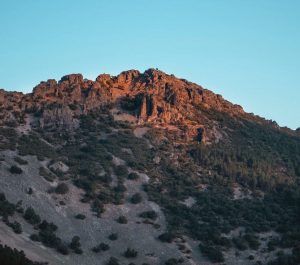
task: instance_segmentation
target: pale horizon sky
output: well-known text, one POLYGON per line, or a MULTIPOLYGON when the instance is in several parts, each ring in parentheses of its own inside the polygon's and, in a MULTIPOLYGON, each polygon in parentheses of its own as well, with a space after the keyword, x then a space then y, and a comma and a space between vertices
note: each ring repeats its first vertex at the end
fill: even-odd
POLYGON ((25 92, 31 92, 32 88, 40 82, 51 78, 58 79, 64 75, 72 73, 82 73, 85 78, 95 79, 97 75, 104 72, 115 76, 123 70, 136 69, 142 72, 149 68, 158 68, 163 71, 196 83, 221 95, 226 99, 236 104, 242 105, 247 112, 252 112, 265 118, 274 120, 282 126, 287 126, 293 129, 300 127, 300 81, 299 77, 300 63, 300 1, 294 0, 162 0, 63 0, 0 0, 0 88, 25 92))

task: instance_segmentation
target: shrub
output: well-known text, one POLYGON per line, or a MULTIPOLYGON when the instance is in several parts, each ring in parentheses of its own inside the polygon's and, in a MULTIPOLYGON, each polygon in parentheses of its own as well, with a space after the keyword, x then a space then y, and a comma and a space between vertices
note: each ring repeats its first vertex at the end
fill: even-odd
POLYGON ((81 248, 76 248, 74 251, 75 254, 77 254, 81 255, 83 252, 81 248))
POLYGON ((130 202, 134 204, 138 204, 138 203, 142 202, 142 197, 140 193, 136 193, 131 197, 130 202))
POLYGON ((4 194, 2 192, 0 195, 0 216, 4 216, 2 217, 7 218, 8 216, 12 216, 15 213, 16 207, 15 205, 7 201, 4 194))
POLYGON ((127 224, 128 222, 127 218, 124 216, 119 216, 119 218, 117 220, 118 223, 123 224, 127 224))
POLYGON ((12 222, 14 223, 8 223, 8 226, 11 227, 16 234, 21 234, 22 232, 22 228, 20 223, 16 221, 12 222))
POLYGON ((126 188, 123 183, 119 182, 115 188, 114 186, 114 191, 118 193, 122 193, 126 191, 126 188))
POLYGON ((83 220, 87 217, 83 214, 78 214, 74 217, 77 219, 83 220))
POLYGON ((32 195, 33 194, 33 190, 30 186, 27 191, 28 196, 29 195, 32 195))
POLYGON ((105 251, 106 251, 110 249, 109 245, 104 243, 100 243, 99 246, 100 250, 105 251))
POLYGON ((64 255, 68 255, 69 254, 69 250, 66 244, 62 243, 58 245, 56 249, 58 252, 64 255))
POLYGON ((219 248, 215 246, 206 245, 200 244, 199 247, 203 254, 207 257, 213 262, 222 262, 224 261, 224 257, 223 254, 219 248))
POLYGON ((30 235, 30 239, 33 241, 41 242, 39 241, 41 241, 39 235, 35 234, 31 234, 33 235, 30 235))
POLYGON ((26 257, 23 251, 19 251, 15 249, 11 249, 10 247, 6 246, 4 246, 0 244, 0 258, 1 264, 6 265, 42 265, 42 263, 33 262, 26 258, 26 257))
POLYGON ((137 173, 133 172, 129 174, 127 178, 130 180, 136 180, 140 177, 139 176, 137 173))
POLYGON ((17 156, 15 158, 14 156, 14 161, 21 165, 25 165, 28 164, 28 161, 24 160, 21 158, 17 156))
POLYGON ((107 265, 119 265, 119 263, 118 259, 114 257, 110 257, 109 262, 108 260, 107 265))
POLYGON ((92 211, 96 213, 97 217, 101 217, 101 215, 105 210, 104 206, 102 202, 100 200, 96 199, 92 204, 91 209, 92 207, 92 211))
POLYGON ((126 166, 122 165, 118 165, 120 166, 116 166, 114 169, 114 171, 117 176, 124 177, 128 174, 128 170, 126 166))
POLYGON ((130 248, 126 248, 128 249, 124 252, 124 256, 127 258, 133 258, 137 257, 138 253, 136 250, 130 248))
POLYGON ((48 223, 48 222, 44 220, 39 224, 38 228, 41 230, 55 232, 58 228, 55 224, 51 222, 52 223, 48 223))
POLYGON ((176 236, 172 233, 167 232, 162 234, 157 238, 160 240, 160 241, 168 243, 172 243, 172 242, 175 238, 176 236))
POLYGON ((152 210, 148 211, 146 211, 141 213, 139 216, 143 218, 147 218, 153 220, 157 219, 158 216, 156 212, 152 210))
POLYGON ((67 184, 65 183, 60 183, 60 185, 59 183, 55 189, 55 192, 58 194, 66 194, 69 190, 69 188, 67 184))
POLYGON ((34 209, 32 207, 28 207, 30 208, 27 208, 24 214, 24 219, 29 223, 33 225, 40 223, 41 220, 39 215, 35 213, 34 209))
POLYGON ((10 172, 13 174, 20 174, 24 171, 22 169, 15 165, 12 165, 10 168, 10 172))
POLYGON ((81 244, 80 241, 80 237, 78 236, 74 236, 72 239, 71 243, 70 244, 70 248, 74 250, 80 248, 81 244))
POLYGON ((97 253, 101 251, 106 251, 110 249, 109 245, 104 243, 100 243, 100 244, 92 249, 93 252, 97 253))
POLYGON ((118 239, 118 234, 117 233, 113 233, 109 235, 108 238, 109 239, 113 241, 118 239))

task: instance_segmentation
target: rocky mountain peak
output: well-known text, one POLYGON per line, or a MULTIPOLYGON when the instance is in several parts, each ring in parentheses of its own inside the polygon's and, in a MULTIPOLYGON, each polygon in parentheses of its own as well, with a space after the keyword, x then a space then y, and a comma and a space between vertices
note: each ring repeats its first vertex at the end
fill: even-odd
MULTIPOLYGON (((254 121, 278 128, 274 123, 244 112, 241 106, 233 104, 214 93, 196 84, 163 72, 159 70, 151 68, 142 73, 137 70, 130 70, 122 72, 115 77, 108 74, 100 74, 95 81, 84 79, 83 74, 71 74, 63 76, 59 81, 52 79, 40 82, 30 94, 25 94, 0 90, 0 100, 4 109, 8 108, 12 110, 9 114, 5 113, 2 122, 17 122, 17 118, 14 113, 40 112, 40 123, 44 126, 54 123, 67 128, 77 127, 76 117, 101 106, 107 105, 138 119, 138 124, 147 124, 158 125, 163 127, 174 126, 179 130, 183 130, 182 134, 188 135, 193 137, 209 123, 207 116, 202 113, 209 111, 215 111, 232 116, 254 121)), ((205 131, 216 131, 217 123, 205 131)))

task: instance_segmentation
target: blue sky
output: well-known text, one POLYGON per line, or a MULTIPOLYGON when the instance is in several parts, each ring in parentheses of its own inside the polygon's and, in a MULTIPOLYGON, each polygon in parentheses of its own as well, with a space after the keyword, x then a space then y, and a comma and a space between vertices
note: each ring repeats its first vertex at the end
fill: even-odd
POLYGON ((84 0, 0 0, 0 88, 28 92, 39 82, 51 78, 58 79, 67 73, 82 73, 85 77, 93 79, 99 74, 105 72, 115 75, 124 70, 135 69, 142 71, 151 67, 160 69, 197 83, 224 96, 228 100, 241 105, 249 112, 253 112, 269 119, 276 120, 280 125, 295 128, 300 126, 300 1, 294 0, 84 0))

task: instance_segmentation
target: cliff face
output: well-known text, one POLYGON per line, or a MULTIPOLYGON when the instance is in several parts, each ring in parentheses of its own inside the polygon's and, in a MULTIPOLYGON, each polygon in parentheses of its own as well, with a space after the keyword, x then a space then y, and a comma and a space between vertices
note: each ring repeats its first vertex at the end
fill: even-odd
POLYGON ((139 124, 146 124, 159 125, 165 127, 175 126, 180 132, 190 138, 205 139, 203 130, 207 131, 206 135, 213 142, 217 137, 215 132, 218 124, 208 121, 205 111, 215 111, 227 114, 234 117, 239 117, 261 123, 265 123, 274 128, 278 125, 244 112, 241 106, 233 104, 225 100, 220 96, 198 85, 154 69, 150 69, 142 73, 136 70, 125 71, 116 76, 104 74, 99 75, 95 81, 84 79, 81 74, 73 74, 64 76, 58 81, 51 79, 36 86, 30 94, 0 91, 1 110, 7 110, 1 112, 1 124, 7 124, 20 123, 24 122, 24 113, 38 113, 38 126, 43 128, 56 126, 65 129, 72 129, 78 126, 77 117, 101 106, 108 105, 138 118, 139 124))

